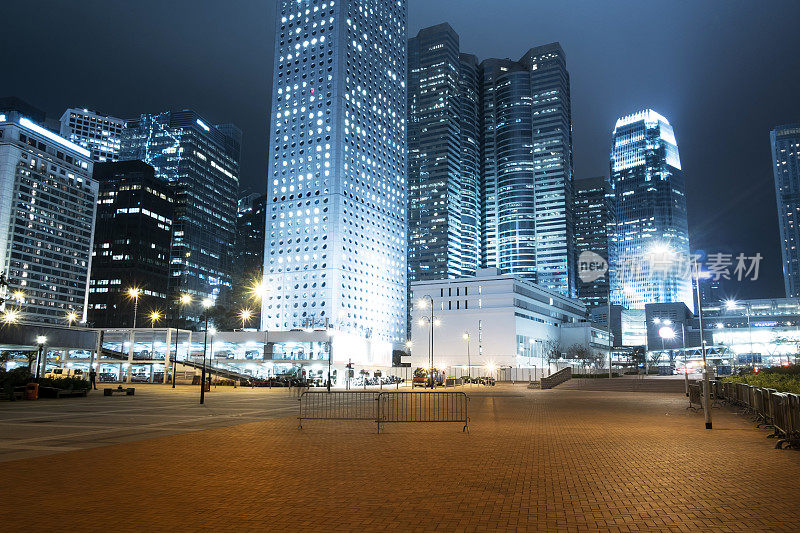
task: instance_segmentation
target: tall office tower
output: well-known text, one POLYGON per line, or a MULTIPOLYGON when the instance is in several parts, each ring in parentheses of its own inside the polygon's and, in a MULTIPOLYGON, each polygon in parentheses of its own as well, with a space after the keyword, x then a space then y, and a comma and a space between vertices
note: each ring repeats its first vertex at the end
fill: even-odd
MULTIPOLYGON (((725 300, 725 292, 721 280, 707 279, 701 279, 700 281, 699 292, 700 300, 704 306, 709 306, 718 305, 721 301, 725 300)), ((695 304, 695 309, 698 309, 697 291, 697 280, 693 278, 692 280, 693 294, 693 300, 695 304)))
POLYGON ((266 305, 262 305, 262 328, 285 329, 329 321, 340 331, 399 343, 405 340, 406 302, 406 0, 281 0, 277 18, 270 140, 268 204, 264 274, 270 290, 266 305))
POLYGON ((480 81, 478 60, 473 54, 459 54, 460 68, 459 101, 460 131, 461 239, 461 276, 475 276, 480 264, 481 247, 480 230, 481 211, 480 118, 480 81))
MULTIPOLYGON (((233 308, 238 309, 246 309, 258 306, 258 302, 253 300, 252 288, 262 279, 262 271, 264 259, 266 204, 266 194, 250 193, 239 198, 236 225, 236 238, 233 268, 233 308)), ((257 325, 261 314, 256 312, 253 316, 253 325, 257 325)))
POLYGON ((133 325, 134 303, 127 292, 132 288, 140 288, 137 324, 143 326, 147 324, 146 316, 154 310, 163 314, 172 303, 168 301, 170 265, 170 249, 175 206, 173 191, 165 181, 156 178, 153 167, 141 161, 129 161, 98 163, 94 165, 93 178, 99 182, 99 195, 90 284, 88 320, 93 327, 129 327, 133 325))
POLYGON ((411 281, 449 278, 476 274, 478 248, 478 171, 479 151, 477 61, 466 56, 462 59, 459 53, 459 37, 447 23, 420 30, 408 43, 408 187, 409 192, 408 269, 411 281))
POLYGON ((17 318, 27 322, 65 324, 69 313, 75 313, 79 320, 85 321, 91 253, 98 185, 91 177, 92 167, 90 152, 41 126, 29 118, 24 111, 5 109, 0 108, 0 272, 6 273, 13 301, 6 303, 6 313, 12 311, 17 318))
POLYGON ((800 156, 800 123, 775 127, 770 133, 779 227, 782 247, 782 266, 786 297, 800 297, 800 226, 800 156))
POLYGON ((483 181, 482 266, 500 268, 503 273, 513 273, 534 279, 538 284, 570 296, 575 296, 575 263, 572 210, 572 142, 569 80, 564 53, 558 42, 530 49, 519 61, 488 59, 482 62, 483 181))
POLYGON ((60 132, 62 136, 90 151, 93 162, 117 161, 119 157, 121 136, 126 123, 123 119, 102 115, 86 109, 70 108, 63 113, 60 120, 60 132))
MULTIPOLYGON (((237 206, 241 130, 230 124, 213 125, 191 109, 142 115, 138 120, 128 122, 122 138, 120 160, 139 159, 154 167, 156 177, 169 183, 175 198, 175 214, 171 255, 170 294, 187 293, 195 295, 195 300, 208 297, 220 304, 226 305, 231 289, 231 266, 237 206)), ((181 316, 191 321, 199 320, 201 309, 195 305, 181 309, 181 316)))
POLYGON ((691 290, 689 257, 689 240, 684 179, 674 132, 667 119, 650 109, 617 119, 613 133, 610 167, 614 198, 615 226, 615 263, 612 270, 612 300, 630 309, 641 309, 648 303, 684 302, 690 309, 694 308, 691 290))
POLYGON ((611 264, 609 246, 612 239, 613 225, 613 193, 609 180, 603 176, 579 179, 574 180, 574 212, 575 252, 577 256, 577 270, 578 274, 577 289, 578 296, 589 308, 607 304, 609 292, 609 274, 601 272, 599 261, 592 253, 599 255, 607 264, 611 264))

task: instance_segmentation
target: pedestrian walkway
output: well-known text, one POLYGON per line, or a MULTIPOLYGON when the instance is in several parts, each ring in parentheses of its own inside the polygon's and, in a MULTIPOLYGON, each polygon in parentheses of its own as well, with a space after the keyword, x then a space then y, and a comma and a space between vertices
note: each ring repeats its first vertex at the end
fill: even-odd
POLYGON ((311 421, 300 431, 293 416, 3 463, 0 510, 5 530, 50 530, 64 525, 83 531, 192 530, 425 530, 468 531, 489 530, 620 531, 797 531, 800 523, 800 452, 778 450, 746 419, 726 410, 714 410, 714 430, 704 430, 703 415, 685 411, 686 398, 678 392, 630 392, 557 389, 539 390, 500 384, 475 390, 470 403, 470 433, 462 433, 459 424, 388 424, 378 436, 374 423, 311 421))

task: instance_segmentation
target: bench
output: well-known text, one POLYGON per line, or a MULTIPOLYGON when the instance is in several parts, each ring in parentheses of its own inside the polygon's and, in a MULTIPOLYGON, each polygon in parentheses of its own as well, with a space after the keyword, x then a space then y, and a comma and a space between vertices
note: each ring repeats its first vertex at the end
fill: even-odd
POLYGON ((128 388, 123 388, 120 386, 116 388, 104 388, 104 396, 111 396, 115 393, 124 394, 128 396, 133 396, 135 392, 135 388, 132 387, 128 388))

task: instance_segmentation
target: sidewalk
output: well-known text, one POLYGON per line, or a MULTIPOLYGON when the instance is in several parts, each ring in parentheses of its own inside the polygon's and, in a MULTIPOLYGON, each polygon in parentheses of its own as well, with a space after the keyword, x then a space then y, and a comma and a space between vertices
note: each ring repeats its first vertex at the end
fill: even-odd
POLYGON ((63 526, 83 530, 161 530, 234 529, 399 530, 697 531, 797 531, 800 518, 797 497, 800 486, 800 453, 778 450, 746 419, 726 410, 714 410, 714 430, 703 430, 703 415, 685 411, 686 398, 679 393, 570 390, 529 390, 524 387, 499 385, 474 391, 470 405, 470 434, 463 434, 458 424, 387 424, 377 436, 374 423, 309 421, 300 432, 295 418, 283 418, 3 463, 4 482, 0 488, 0 513, 8 530, 46 530, 63 526))

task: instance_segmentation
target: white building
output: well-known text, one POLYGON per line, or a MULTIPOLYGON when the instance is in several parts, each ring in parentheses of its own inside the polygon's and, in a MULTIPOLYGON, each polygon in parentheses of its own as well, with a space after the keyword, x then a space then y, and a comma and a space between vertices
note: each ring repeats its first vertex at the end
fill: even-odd
POLYGON ((89 151, 48 130, 16 111, 0 111, 0 271, 7 274, 12 302, 6 305, 5 318, 28 322, 65 324, 68 313, 71 321, 86 319, 89 274, 98 190, 98 183, 91 178, 92 164, 89 151))
POLYGON ((262 329, 288 329, 329 324, 346 333, 389 341, 400 346, 405 340, 406 310, 406 31, 407 9, 405 0, 282 0, 279 4, 276 26, 265 241, 264 280, 268 289, 262 305, 262 329))
POLYGON ((91 157, 94 162, 119 161, 121 135, 126 123, 123 119, 103 115, 86 109, 70 108, 63 113, 60 120, 60 130, 61 136, 82 147, 88 149, 91 153, 91 157))
POLYGON ((552 352, 559 352, 564 359, 572 346, 579 345, 586 348, 594 354, 606 358, 608 351, 608 334, 602 327, 591 325, 587 320, 587 309, 580 300, 570 298, 512 274, 499 274, 498 269, 481 269, 475 277, 414 282, 411 286, 413 302, 411 352, 410 362, 412 367, 429 367, 429 339, 431 316, 434 324, 434 367, 447 370, 450 375, 455 368, 541 368, 554 360, 552 352), (433 314, 430 305, 431 299, 433 303, 433 314))

